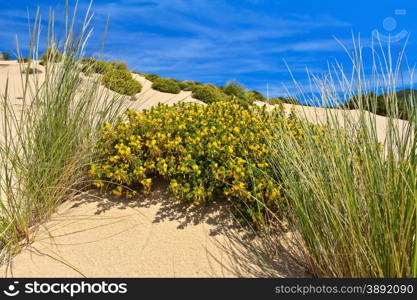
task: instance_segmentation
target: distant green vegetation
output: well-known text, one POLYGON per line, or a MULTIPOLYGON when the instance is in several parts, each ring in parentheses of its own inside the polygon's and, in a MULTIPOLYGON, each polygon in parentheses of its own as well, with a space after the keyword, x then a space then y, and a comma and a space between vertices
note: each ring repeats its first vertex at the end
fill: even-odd
POLYGON ((157 76, 159 75, 153 74, 145 74, 144 77, 148 80, 152 82, 153 82, 161 77, 157 76))
POLYGON ((102 78, 102 84, 108 88, 118 93, 131 96, 135 94, 141 92, 142 86, 139 81, 135 80, 129 70, 120 70, 114 69, 105 73, 102 78))
POLYGON ((148 80, 152 82, 152 88, 159 91, 177 94, 180 90, 192 92, 192 97, 206 103, 212 103, 218 101, 225 101, 234 99, 243 106, 247 107, 257 101, 266 101, 266 98, 262 94, 257 91, 247 89, 241 84, 236 81, 230 81, 225 85, 220 87, 210 84, 204 84, 199 82, 187 80, 182 81, 170 78, 166 79, 162 78, 156 74, 140 74, 148 80))
POLYGON ((0 54, 0 58, 2 58, 2 60, 10 60, 10 54, 7 52, 0 52, 1 56, 0 54))
POLYGON ((296 98, 282 97, 277 97, 273 98, 270 98, 267 102, 270 104, 275 105, 279 105, 285 103, 290 104, 294 104, 298 105, 300 104, 298 100, 296 98))
POLYGON ((176 94, 180 93, 181 89, 179 85, 175 80, 171 79, 157 78, 157 79, 153 81, 152 88, 161 92, 176 94))
POLYGON ((376 114, 384 116, 388 116, 388 111, 393 111, 389 104, 394 102, 388 99, 396 99, 395 104, 396 102, 397 107, 395 108, 396 112, 396 117, 407 120, 410 116, 411 106, 412 102, 415 102, 417 98, 417 90, 409 89, 405 89, 396 92, 395 94, 384 94, 378 95, 372 92, 361 96, 362 97, 355 96, 350 99, 344 104, 340 105, 339 108, 356 109, 360 107, 376 114))

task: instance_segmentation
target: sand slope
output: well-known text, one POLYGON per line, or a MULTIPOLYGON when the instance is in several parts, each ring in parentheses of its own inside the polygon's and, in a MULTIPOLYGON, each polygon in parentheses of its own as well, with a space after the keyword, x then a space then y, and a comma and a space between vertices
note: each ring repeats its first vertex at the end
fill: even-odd
MULTIPOLYGON (((139 197, 130 201, 110 198, 93 193, 80 195, 79 197, 62 205, 50 221, 42 225, 37 234, 35 241, 0 269, 2 276, 9 277, 263 277, 269 275, 263 271, 255 253, 245 246, 251 244, 252 240, 230 218, 227 207, 214 206, 209 208, 189 207, 170 198, 166 191, 167 187, 162 182, 149 197, 139 197)), ((278 276, 305 276, 303 270, 299 267, 291 264, 289 259, 283 254, 282 258, 274 262, 278 276)))

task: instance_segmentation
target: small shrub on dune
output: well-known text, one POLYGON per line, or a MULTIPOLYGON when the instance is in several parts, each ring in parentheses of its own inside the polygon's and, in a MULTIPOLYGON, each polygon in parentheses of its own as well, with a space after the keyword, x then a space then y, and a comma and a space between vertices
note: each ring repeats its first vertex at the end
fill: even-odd
POLYGON ((129 71, 125 70, 114 70, 116 69, 109 71, 103 75, 102 80, 102 84, 108 88, 120 94, 132 96, 133 95, 140 92, 143 86, 138 81, 134 79, 129 71))
POLYGON ((208 104, 219 101, 224 101, 230 98, 221 91, 215 87, 208 85, 198 85, 193 88, 192 97, 208 104))
POLYGON ((156 74, 145 74, 144 77, 148 80, 152 82, 153 82, 158 79, 161 78, 156 74))
POLYGON ((241 106, 248 107, 252 105, 255 100, 259 100, 256 98, 262 98, 261 94, 257 92, 247 90, 245 87, 236 81, 230 81, 224 86, 220 88, 225 94, 237 99, 241 106))
POLYGON ((299 105, 299 101, 297 99, 288 97, 274 97, 276 98, 271 98, 267 101, 269 104, 276 105, 280 105, 286 103, 286 104, 290 104, 299 105))
POLYGON ((48 47, 42 56, 41 59, 42 64, 40 65, 47 65, 48 62, 57 63, 62 61, 63 57, 62 53, 55 47, 48 47))
POLYGON ((28 63, 30 60, 28 58, 24 57, 21 57, 17 59, 17 62, 22 63, 28 63))
POLYGON ((180 93, 181 89, 177 82, 171 79, 170 79, 159 78, 154 81, 153 80, 152 88, 159 91, 169 93, 176 94, 180 93))
POLYGON ((95 59, 95 58, 90 57, 92 58, 83 58, 81 61, 82 67, 82 71, 87 74, 95 73, 100 74, 104 74, 112 70, 114 67, 112 63, 95 59))
POLYGON ((265 102, 267 99, 259 92, 255 90, 251 90, 253 91, 247 91, 247 97, 250 98, 250 99, 252 103, 256 101, 261 101, 265 102))
POLYGON ((115 69, 120 70, 128 70, 127 64, 124 62, 109 62, 111 66, 115 69))
POLYGON ((193 89, 197 86, 203 85, 201 83, 193 81, 188 81, 188 80, 186 81, 181 81, 178 83, 181 89, 181 90, 186 91, 193 91, 193 89))
POLYGON ((220 88, 225 94, 239 98, 243 99, 246 98, 246 90, 242 85, 235 81, 230 81, 224 86, 220 88))

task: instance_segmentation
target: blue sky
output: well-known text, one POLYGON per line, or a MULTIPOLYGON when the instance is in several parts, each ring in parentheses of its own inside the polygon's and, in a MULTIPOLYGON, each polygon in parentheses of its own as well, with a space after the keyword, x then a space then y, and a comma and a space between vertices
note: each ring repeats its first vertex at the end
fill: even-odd
MULTIPOLYGON (((94 33, 88 49, 90 55, 98 52, 107 16, 111 19, 105 51, 106 59, 127 61, 130 69, 180 79, 189 79, 221 85, 232 79, 239 81, 249 88, 258 90, 265 94, 268 81, 270 96, 285 95, 284 86, 288 86, 291 81, 284 59, 299 82, 306 82, 305 68, 316 74, 326 71, 327 62, 337 59, 343 64, 347 64, 346 54, 334 37, 350 48, 352 35, 361 35, 364 45, 369 44, 374 30, 399 38, 399 45, 406 39, 400 39, 402 33, 409 34, 407 52, 409 64, 414 65, 417 58, 417 42, 413 31, 417 26, 417 1, 389 0, 374 1, 296 0, 232 0, 226 1, 207 0, 95 0, 93 6, 94 16, 94 33)), ((46 20, 49 7, 61 11, 65 4, 64 0, 1 0, 0 21, 0 50, 14 53, 15 45, 14 35, 18 35, 22 48, 27 44, 28 28, 27 9, 33 17, 37 6, 41 7, 42 16, 46 20)), ((80 0, 80 12, 86 8, 88 1, 80 0)))

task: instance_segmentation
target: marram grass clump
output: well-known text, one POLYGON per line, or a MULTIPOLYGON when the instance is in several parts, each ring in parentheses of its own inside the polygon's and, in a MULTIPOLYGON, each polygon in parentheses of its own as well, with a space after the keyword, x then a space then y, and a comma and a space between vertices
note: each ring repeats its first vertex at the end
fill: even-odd
MULTIPOLYGON (((315 277, 417 277, 417 156, 416 129, 417 111, 415 106, 405 107, 409 121, 399 120, 403 113, 396 83, 413 83, 413 76, 406 78, 401 67, 404 63, 402 53, 398 54, 397 62, 389 49, 372 49, 373 59, 382 57, 387 60, 381 65, 379 60, 364 63, 362 49, 358 48, 350 55, 353 65, 354 74, 346 74, 343 69, 332 66, 324 78, 311 83, 311 88, 321 92, 316 96, 324 103, 340 103, 341 97, 354 100, 355 113, 338 109, 324 109, 325 115, 316 122, 324 122, 331 129, 316 142, 316 133, 307 126, 303 126, 305 141, 302 149, 288 132, 275 128, 271 146, 274 151, 269 161, 281 178, 276 182, 284 186, 289 212, 289 227, 297 233, 295 241, 305 249, 305 258, 303 262, 315 277), (374 108, 383 105, 388 117, 384 118, 368 112, 370 102, 374 108), (369 66, 376 66, 371 76, 364 78, 363 70, 369 66), (374 95, 381 90, 383 95, 380 100, 374 95)), ((298 113, 313 116, 311 109, 304 107, 298 113)), ((412 98, 411 104, 417 99, 412 98)))
MULTIPOLYGON (((8 79, 0 96, 1 109, 0 171, 0 251, 0 260, 5 253, 15 253, 26 243, 30 243, 33 239, 40 223, 46 221, 60 203, 71 197, 89 185, 83 173, 90 160, 101 128, 105 120, 110 121, 119 114, 120 102, 116 97, 111 97, 101 89, 98 80, 85 81, 79 66, 79 54, 84 51, 90 29, 88 12, 76 33, 69 27, 66 35, 59 44, 48 36, 47 45, 55 45, 47 50, 43 57, 46 67, 44 72, 45 80, 41 81, 39 76, 33 76, 28 72, 21 76, 23 110, 17 110, 8 92, 10 87, 8 79)), ((40 19, 38 10, 33 27, 32 39, 29 46, 29 57, 36 57, 39 45, 35 42, 40 34, 40 19)), ((29 61, 28 65, 21 63, 19 66, 22 71, 36 66, 36 62, 29 61)), ((67 24, 75 23, 75 20, 69 20, 66 13, 66 19, 61 21, 67 24)), ((48 28, 49 33, 54 26, 52 16, 48 28)), ((18 47, 15 52, 21 53, 18 47)))

